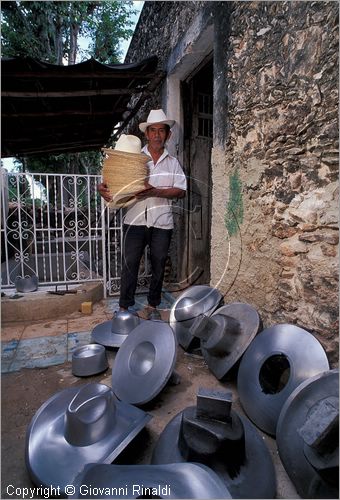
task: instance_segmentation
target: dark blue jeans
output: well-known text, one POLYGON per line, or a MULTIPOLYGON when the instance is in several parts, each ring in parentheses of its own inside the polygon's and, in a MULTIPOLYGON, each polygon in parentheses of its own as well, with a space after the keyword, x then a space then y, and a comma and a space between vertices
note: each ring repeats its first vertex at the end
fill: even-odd
POLYGON ((123 230, 123 244, 122 263, 121 286, 119 306, 125 308, 134 305, 135 301, 134 298, 137 284, 140 261, 147 244, 150 250, 151 272, 152 273, 148 297, 147 297, 149 305, 155 307, 159 305, 161 301, 161 294, 165 268, 165 264, 172 235, 172 230, 162 229, 144 226, 124 225, 123 230))

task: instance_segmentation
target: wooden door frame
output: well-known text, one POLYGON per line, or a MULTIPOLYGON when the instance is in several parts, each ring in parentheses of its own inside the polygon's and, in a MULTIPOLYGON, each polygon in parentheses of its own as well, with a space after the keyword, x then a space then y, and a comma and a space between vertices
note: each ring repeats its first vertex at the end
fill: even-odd
MULTIPOLYGON (((180 234, 182 258, 178 267, 178 277, 182 286, 186 286, 193 285, 203 273, 195 274, 189 268, 189 238, 190 240, 189 214, 192 204, 191 181, 191 152, 192 138, 191 140, 193 108, 192 107, 194 94, 193 81, 195 77, 202 69, 213 61, 213 52, 211 52, 195 69, 185 80, 181 82, 181 100, 183 112, 183 163, 188 180, 188 190, 184 205, 184 215, 180 234), (189 272, 192 273, 190 277, 189 272)), ((211 215, 211 208, 212 186, 210 181, 209 185, 209 196, 210 210, 208 215, 209 221, 209 269, 210 267, 210 245, 211 215)), ((210 167, 209 182, 211 179, 211 162, 210 167)))

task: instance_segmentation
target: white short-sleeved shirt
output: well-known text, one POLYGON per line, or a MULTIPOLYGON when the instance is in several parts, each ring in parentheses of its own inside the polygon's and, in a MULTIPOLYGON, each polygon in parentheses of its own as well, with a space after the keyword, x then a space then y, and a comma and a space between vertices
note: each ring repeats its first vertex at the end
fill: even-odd
MULTIPOLYGON (((144 200, 138 201, 129 208, 124 218, 124 223, 131 225, 145 225, 149 227, 155 227, 165 229, 170 229, 174 228, 172 210, 172 199, 157 197, 151 197, 144 200)), ((155 165, 152 159, 147 163, 149 171, 149 183, 154 187, 161 188, 178 188, 184 190, 188 189, 185 175, 180 164, 176 158, 170 155, 165 148, 163 153, 155 165)), ((151 157, 146 145, 141 151, 151 157)))

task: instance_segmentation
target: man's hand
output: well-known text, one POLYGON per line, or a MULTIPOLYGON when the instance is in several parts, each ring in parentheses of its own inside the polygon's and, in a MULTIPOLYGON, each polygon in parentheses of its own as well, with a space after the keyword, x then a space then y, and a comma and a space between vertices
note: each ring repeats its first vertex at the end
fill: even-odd
POLYGON ((145 178, 144 183, 145 188, 142 190, 136 193, 135 194, 136 199, 140 201, 152 196, 156 196, 155 192, 156 188, 155 188, 150 184, 149 183, 147 179, 146 180, 145 178))
POLYGON ((103 197, 105 201, 109 202, 112 200, 112 196, 109 189, 105 183, 101 183, 97 185, 97 190, 102 197, 103 197))

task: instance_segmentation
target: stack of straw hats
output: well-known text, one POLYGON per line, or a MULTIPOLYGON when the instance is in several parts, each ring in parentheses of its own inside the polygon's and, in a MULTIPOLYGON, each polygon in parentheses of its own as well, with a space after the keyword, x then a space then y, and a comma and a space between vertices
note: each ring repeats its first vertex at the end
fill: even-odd
POLYGON ((110 208, 121 208, 129 205, 135 201, 134 195, 145 188, 144 181, 148 174, 147 164, 149 157, 141 152, 141 142, 139 138, 135 136, 122 134, 116 144, 115 149, 103 149, 105 155, 102 172, 103 181, 109 189, 113 199, 109 203, 110 208))

